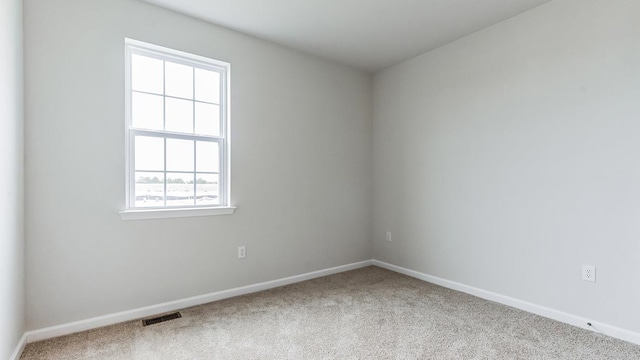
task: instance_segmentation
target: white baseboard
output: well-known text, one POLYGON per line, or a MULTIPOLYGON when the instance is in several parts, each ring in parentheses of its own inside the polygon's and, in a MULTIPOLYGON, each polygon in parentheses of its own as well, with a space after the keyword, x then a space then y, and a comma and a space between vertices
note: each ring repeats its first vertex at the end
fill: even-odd
POLYGON ((279 287, 320 277, 326 276, 373 265, 438 285, 526 311, 538 315, 640 345, 640 333, 599 322, 557 310, 463 284, 376 260, 364 261, 335 267, 279 279, 183 299, 116 313, 40 329, 26 332, 19 342, 10 360, 18 360, 27 343, 56 337, 124 322, 182 309, 224 299, 279 287), (593 326, 586 325, 589 321, 593 326))
POLYGON ((316 271, 284 278, 216 292, 169 302, 87 319, 26 332, 24 337, 29 342, 38 341, 79 332, 151 316, 158 314, 174 311, 215 301, 288 285, 316 278, 339 273, 372 265, 372 259, 360 262, 354 263, 316 271))
POLYGON ((431 283, 462 292, 529 312, 538 315, 575 326, 581 328, 606 335, 639 345, 640 345, 640 333, 599 322, 557 310, 481 289, 409 269, 387 263, 375 259, 371 261, 373 265, 409 276, 431 283), (591 322, 592 326, 586 324, 591 322))
POLYGON ((27 338, 26 334, 24 334, 19 341, 12 355, 10 356, 9 360, 19 360, 23 352, 27 342, 27 338))

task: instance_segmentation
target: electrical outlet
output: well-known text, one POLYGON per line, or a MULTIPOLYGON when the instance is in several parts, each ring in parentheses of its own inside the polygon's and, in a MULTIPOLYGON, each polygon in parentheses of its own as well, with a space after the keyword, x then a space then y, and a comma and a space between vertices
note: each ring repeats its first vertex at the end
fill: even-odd
POLYGON ((241 259, 245 258, 246 256, 246 246, 239 246, 238 249, 238 258, 241 259))
POLYGON ((591 282, 595 282, 596 280, 596 270, 595 266, 587 265, 582 265, 582 280, 591 282))
POLYGON ((391 236, 391 232, 386 232, 386 240, 387 242, 391 242, 392 240, 391 236))

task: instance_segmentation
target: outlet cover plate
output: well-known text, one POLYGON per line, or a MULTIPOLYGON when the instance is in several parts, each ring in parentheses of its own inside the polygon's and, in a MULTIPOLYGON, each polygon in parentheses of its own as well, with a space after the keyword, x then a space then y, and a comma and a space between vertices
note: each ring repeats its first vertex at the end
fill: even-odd
POLYGON ((595 282, 596 280, 596 271, 595 266, 589 265, 582 265, 582 280, 591 282, 595 282))

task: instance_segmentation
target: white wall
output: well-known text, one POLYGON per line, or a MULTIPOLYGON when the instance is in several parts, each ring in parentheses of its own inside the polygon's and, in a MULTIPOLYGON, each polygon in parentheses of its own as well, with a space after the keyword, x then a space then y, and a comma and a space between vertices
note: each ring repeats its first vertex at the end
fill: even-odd
POLYGON ((23 53, 22 38, 22 0, 9 0, 0 2, 0 175, 0 255, 0 320, 0 359, 8 359, 16 346, 24 330, 24 248, 23 225, 23 73, 22 57, 23 53))
POLYGON ((365 73, 252 38, 137 1, 29 0, 25 2, 26 195, 27 277, 27 326, 30 330, 359 261, 370 258, 371 200, 371 77, 365 73), (117 211, 124 209, 124 38, 127 37, 230 62, 232 66, 232 203, 239 207, 234 215, 180 219, 122 222, 117 211), (238 245, 247 245, 247 259, 238 261, 235 252, 238 245))
POLYGON ((640 1, 565 0, 553 2, 379 73, 374 81, 374 257, 397 265, 635 331, 640 331, 640 286, 640 62, 640 1), (581 263, 597 266, 597 284, 580 281, 581 263), (385 231, 392 231, 393 242, 384 242, 385 231))

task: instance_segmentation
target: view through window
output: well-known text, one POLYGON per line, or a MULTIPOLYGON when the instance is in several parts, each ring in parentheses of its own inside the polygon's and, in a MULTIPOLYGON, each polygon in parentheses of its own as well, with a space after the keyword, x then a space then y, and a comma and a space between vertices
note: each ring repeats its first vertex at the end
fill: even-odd
POLYGON ((228 206, 228 118, 227 113, 229 64, 222 62, 127 39, 126 44, 127 129, 128 135, 127 201, 129 209, 148 208, 168 208, 228 206))

